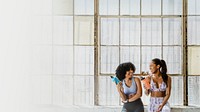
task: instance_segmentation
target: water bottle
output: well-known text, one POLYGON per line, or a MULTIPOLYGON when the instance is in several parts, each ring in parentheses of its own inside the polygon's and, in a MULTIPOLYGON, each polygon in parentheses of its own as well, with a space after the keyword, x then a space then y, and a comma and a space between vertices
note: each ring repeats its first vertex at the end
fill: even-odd
POLYGON ((117 77, 111 76, 110 76, 113 82, 115 82, 116 86, 120 81, 117 77))
POLYGON ((150 88, 150 82, 144 77, 148 75, 148 72, 143 72, 141 73, 142 75, 140 78, 142 83, 146 88, 148 91, 150 88))

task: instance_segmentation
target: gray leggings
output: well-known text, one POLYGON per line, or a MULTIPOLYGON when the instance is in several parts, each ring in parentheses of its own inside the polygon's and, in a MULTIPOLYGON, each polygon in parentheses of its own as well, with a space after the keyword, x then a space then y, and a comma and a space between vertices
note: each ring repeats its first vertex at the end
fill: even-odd
POLYGON ((144 107, 142 102, 140 98, 132 102, 126 103, 124 104, 121 112, 144 112, 144 107))

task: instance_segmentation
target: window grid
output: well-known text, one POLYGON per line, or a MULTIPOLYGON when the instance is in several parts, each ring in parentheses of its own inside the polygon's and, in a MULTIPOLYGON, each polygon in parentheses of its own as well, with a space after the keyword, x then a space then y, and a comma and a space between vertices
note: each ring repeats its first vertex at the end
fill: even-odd
MULTIPOLYGON (((100 31, 99 36, 100 43, 99 41, 100 46, 99 49, 101 49, 103 47, 114 47, 112 46, 118 47, 119 51, 119 63, 122 63, 120 62, 121 58, 120 55, 121 51, 120 53, 120 48, 124 46, 131 47, 139 46, 140 48, 140 56, 142 56, 142 47, 150 47, 157 46, 161 47, 161 58, 163 58, 163 47, 167 46, 171 46, 173 47, 177 46, 181 47, 181 45, 163 45, 163 19, 166 18, 182 18, 182 15, 162 15, 162 4, 161 7, 161 15, 142 15, 141 13, 141 9, 140 11, 140 15, 139 16, 129 15, 130 16, 124 15, 120 15, 120 3, 119 6, 119 15, 99 15, 99 19, 98 19, 100 22, 99 33, 100 31), (121 45, 121 34, 120 36, 121 30, 121 18, 128 18, 130 19, 135 18, 139 18, 140 20, 140 44, 138 45, 121 45), (142 38, 141 38, 143 33, 142 32, 142 22, 143 24, 142 19, 144 18, 161 18, 161 45, 143 45, 142 42, 142 38), (101 39, 102 35, 101 34, 101 26, 100 26, 102 21, 100 20, 104 19, 108 19, 107 18, 117 19, 118 17, 119 23, 118 21, 119 25, 119 43, 116 45, 107 45, 103 44, 102 46, 101 42, 102 44, 101 39)), ((100 57, 99 65, 100 65, 99 69, 100 73, 97 74, 101 76, 106 76, 113 75, 113 73, 101 73, 101 57, 102 59, 101 55, 99 55, 100 57)), ((142 69, 142 59, 140 59, 140 72, 142 69)), ((181 72, 180 74, 172 74, 170 75, 177 76, 181 76, 181 72)), ((121 101, 119 101, 120 106, 121 105, 121 101)), ((140 9, 143 7, 140 6, 140 9)), ((161 0, 162 1, 161 4, 164 2, 161 0)), ((140 4, 141 5, 141 1, 140 0, 140 4)), ((140 74, 135 74, 138 75, 140 74)), ((99 54, 101 54, 100 52, 99 54)))
MULTIPOLYGON (((123 16, 119 16, 115 18, 113 17, 115 19, 119 18, 119 42, 118 44, 120 45, 107 45, 103 44, 103 45, 101 44, 102 42, 99 42, 100 46, 100 50, 102 46, 103 47, 118 47, 119 51, 119 52, 120 53, 120 48, 125 46, 128 47, 141 47, 139 48, 146 47, 162 47, 160 48, 163 49, 163 47, 180 47, 183 45, 163 45, 163 18, 161 18, 161 40, 162 40, 160 45, 143 45, 142 43, 142 39, 141 37, 143 33, 142 32, 142 25, 143 21, 142 23, 141 19, 143 19, 141 16, 140 18, 140 45, 121 45, 120 39, 121 37, 120 32, 121 32, 120 30, 121 26, 120 22, 121 24, 121 18, 125 17, 123 16)), ((104 19, 108 19, 104 16, 104 17, 99 16, 100 24, 102 21, 100 20, 104 19)), ((99 40, 101 41, 101 37, 102 37, 101 33, 101 29, 98 30, 100 30, 99 33, 100 31, 99 36, 99 40)), ((161 51, 161 57, 163 60, 163 50, 162 49, 161 51)), ((152 16, 145 16, 149 18, 155 18, 152 16)), ((132 17, 131 17, 130 19, 136 19, 132 17)), ((119 63, 121 63, 123 62, 120 62, 120 58, 119 59, 119 63)), ((99 74, 102 75, 100 74, 105 74, 100 72, 99 74)), ((178 16, 174 16, 174 18, 178 18, 176 17, 178 16)), ((142 60, 140 60, 140 63, 142 63, 142 60)), ((182 73, 178 74, 176 75, 181 75, 182 73)), ((101 66, 101 60, 99 61, 100 63, 101 66)), ((141 52, 142 54, 142 50, 140 50, 141 52)), ((100 70, 101 72, 101 68, 100 66, 100 70)), ((174 73, 170 74, 170 75, 174 75, 172 74, 174 73)), ((181 17, 178 17, 179 18, 181 19, 181 17)), ((141 68, 140 73, 142 70, 141 68)), ((172 16, 169 17, 172 18, 172 16)), ((139 55, 142 56, 142 55, 143 54, 139 55)), ((100 58, 102 58, 101 56, 100 58)), ((119 55, 121 54, 118 55, 121 56, 119 55)))
MULTIPOLYGON (((161 0, 161 15, 142 15, 142 1, 144 0, 140 0, 140 14, 138 15, 120 15, 120 4, 121 0, 119 0, 119 15, 99 15, 99 11, 97 10, 95 11, 98 11, 93 13, 97 13, 97 20, 100 26, 96 29, 99 34, 97 37, 99 36, 99 40, 98 38, 97 41, 95 39, 93 40, 97 42, 97 48, 98 48, 96 52, 100 55, 101 53, 100 48, 103 46, 107 46, 105 45, 100 45, 101 39, 100 41, 101 34, 100 28, 99 31, 98 29, 99 28, 101 27, 101 18, 119 18, 119 27, 120 25, 120 18, 139 18, 140 20, 140 45, 127 45, 128 47, 132 47, 139 46, 140 48, 140 57, 142 54, 142 47, 148 47, 148 45, 144 45, 143 46, 141 42, 143 41, 141 39, 142 35, 142 18, 161 18, 161 29, 162 27, 161 34, 162 40, 163 38, 163 19, 166 18, 183 18, 183 15, 162 15, 163 11, 163 0, 161 0)), ((74 21, 75 16, 88 16, 89 15, 79 15, 77 14, 75 15, 75 8, 73 7, 73 14, 60 14, 56 16, 73 16, 73 26, 75 26, 75 19, 74 21)), ((75 57, 74 47, 77 46, 95 46, 93 45, 83 45, 75 44, 75 42, 74 38, 73 39, 73 54, 75 57)), ((120 45, 120 31, 119 32, 119 55, 120 57, 120 47, 127 46, 125 45, 120 45)), ((114 74, 104 74, 100 72, 99 73, 95 75, 99 76, 103 76, 112 75, 114 74)), ((99 8, 99 3, 97 3, 101 0, 94 0, 95 2, 94 8, 95 7, 99 8)), ((162 42, 161 46, 163 50, 163 47, 166 46, 178 46, 182 47, 182 45, 164 45, 163 46, 163 41, 160 42, 162 42)), ((200 47, 200 45, 186 45, 189 47, 200 47)), ((200 15, 196 14, 198 15, 193 14, 189 14, 186 16, 200 16, 200 15)), ((75 27, 73 27, 73 37, 74 37, 75 34, 75 27)), ((170 74, 173 76, 179 76, 182 74, 170 74)), ((75 64, 73 64, 73 74, 75 71, 75 64)), ((71 46, 69 45, 53 45, 56 46, 71 46)), ((100 58, 97 65, 100 65, 101 60, 100 58)), ((140 68, 142 68, 142 61, 140 61, 140 68)), ((101 71, 101 68, 99 67, 93 67, 95 68, 99 68, 98 72, 99 71, 101 71)), ((163 58, 163 51, 162 49, 161 52, 163 58)), ((76 6, 75 5, 74 0, 73 2, 73 6, 76 6)), ((149 45, 149 46, 153 47, 153 46, 157 47, 154 45, 149 45)), ((73 59, 73 63, 75 63, 75 59, 73 59)), ((95 20, 94 21, 94 25, 96 25, 95 20)), ((98 98, 93 98, 96 100, 98 100, 98 98)), ((94 32, 97 32, 95 30, 94 29, 94 32)), ((119 57, 119 62, 120 62, 120 58, 119 57)), ((73 79, 74 81, 74 77, 73 75, 73 79)), ((74 89, 73 87, 73 91, 74 93, 74 89)), ((184 24, 183 22, 181 25, 184 24)), ((186 63, 181 63, 184 64, 186 63)), ((195 76, 197 75, 192 75, 195 76)), ((74 82, 73 85, 74 87, 74 82)), ((74 106, 74 101, 73 104, 74 106)), ((118 28, 120 29, 120 27, 118 28)), ((199 76, 198 74, 197 76, 199 76)), ((99 56, 98 57, 99 59, 99 56)), ((95 83, 94 84, 95 86, 95 83)))

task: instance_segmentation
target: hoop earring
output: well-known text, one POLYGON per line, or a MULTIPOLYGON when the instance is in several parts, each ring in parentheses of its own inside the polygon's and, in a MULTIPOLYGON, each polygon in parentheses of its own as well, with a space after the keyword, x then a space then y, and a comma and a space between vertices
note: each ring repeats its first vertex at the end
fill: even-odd
POLYGON ((161 73, 162 71, 162 67, 161 66, 159 70, 160 70, 161 73))

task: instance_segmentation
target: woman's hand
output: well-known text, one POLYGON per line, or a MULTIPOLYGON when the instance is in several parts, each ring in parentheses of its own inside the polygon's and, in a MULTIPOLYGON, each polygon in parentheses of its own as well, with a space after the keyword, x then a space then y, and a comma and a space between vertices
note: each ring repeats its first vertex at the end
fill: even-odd
POLYGON ((146 90, 145 88, 145 95, 147 95, 148 96, 150 92, 150 90, 146 90))
POLYGON ((162 109, 164 105, 160 104, 162 105, 159 105, 158 110, 157 112, 163 111, 162 110, 162 109))
POLYGON ((146 84, 142 84, 145 90, 148 90, 146 86, 144 85, 146 84))
POLYGON ((122 103, 128 103, 129 101, 129 99, 126 99, 124 102, 122 99, 122 103))
POLYGON ((145 92, 145 96, 146 94, 148 96, 150 92, 150 90, 146 88, 146 87, 143 83, 143 86, 145 90, 144 94, 145 92))
POLYGON ((145 90, 145 94, 148 96, 150 92, 150 77, 146 77, 143 81, 142 83, 143 87, 145 90), (146 83, 146 84, 145 85, 145 83, 146 83), (147 86, 149 87, 146 87, 147 86))

